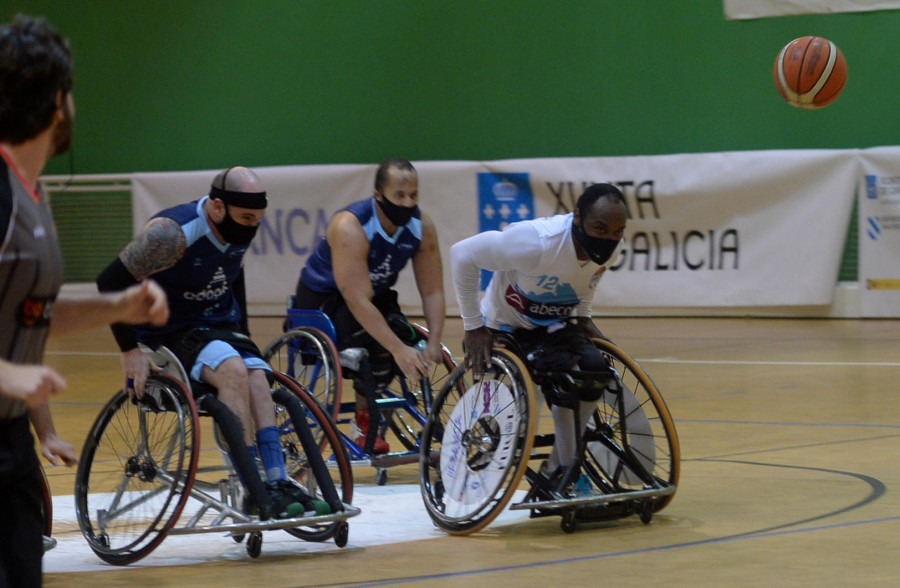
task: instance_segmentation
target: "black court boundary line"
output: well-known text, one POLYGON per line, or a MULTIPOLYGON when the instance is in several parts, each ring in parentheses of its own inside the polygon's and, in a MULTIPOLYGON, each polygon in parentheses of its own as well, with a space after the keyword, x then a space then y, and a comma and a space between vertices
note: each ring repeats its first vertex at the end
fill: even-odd
POLYGON ((829 518, 861 508, 877 500, 886 493, 886 485, 879 479, 863 474, 831 469, 726 459, 700 459, 694 461, 704 461, 763 467, 770 467, 818 472, 853 478, 865 482, 870 488, 869 494, 863 499, 845 507, 829 512, 788 523, 716 538, 646 548, 530 563, 428 575, 400 577, 380 580, 375 582, 349 582, 303 585, 299 585, 294 588, 330 588, 336 586, 354 586, 358 588, 364 588, 461 577, 550 566, 578 562, 601 560, 616 557, 664 551, 752 539, 760 539, 799 533, 817 532, 863 525, 900 521, 900 516, 888 517, 798 529, 792 527, 829 518))

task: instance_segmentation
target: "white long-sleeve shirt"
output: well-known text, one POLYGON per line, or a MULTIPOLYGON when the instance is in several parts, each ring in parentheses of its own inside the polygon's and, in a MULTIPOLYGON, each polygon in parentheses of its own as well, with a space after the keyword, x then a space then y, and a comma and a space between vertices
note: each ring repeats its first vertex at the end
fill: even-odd
POLYGON ((591 316, 592 299, 600 277, 615 260, 622 244, 604 265, 578 260, 572 238, 572 213, 510 224, 502 231, 487 231, 458 242, 451 247, 451 260, 454 283, 465 331, 485 325, 492 329, 531 328, 550 325, 572 316, 591 316), (478 300, 480 269, 494 272, 480 305, 478 300))

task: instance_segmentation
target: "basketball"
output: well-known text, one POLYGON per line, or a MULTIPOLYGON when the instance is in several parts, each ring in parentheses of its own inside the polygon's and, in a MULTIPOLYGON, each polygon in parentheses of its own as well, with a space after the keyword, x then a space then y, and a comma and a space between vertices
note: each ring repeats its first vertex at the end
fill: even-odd
POLYGON ((780 52, 775 61, 773 74, 776 86, 783 99, 793 106, 805 109, 816 109, 824 107, 836 100, 844 88, 847 76, 847 68, 845 59, 839 48, 832 42, 821 37, 805 36, 789 42, 780 52))

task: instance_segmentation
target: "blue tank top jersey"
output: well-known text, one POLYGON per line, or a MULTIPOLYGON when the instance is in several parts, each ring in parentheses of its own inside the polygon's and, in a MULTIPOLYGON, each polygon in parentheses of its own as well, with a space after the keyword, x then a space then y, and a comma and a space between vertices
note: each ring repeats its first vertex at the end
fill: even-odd
POLYGON ((153 347, 164 341, 165 336, 194 326, 215 326, 237 323, 241 320, 241 310, 233 290, 233 284, 242 272, 242 260, 249 246, 224 245, 217 240, 203 212, 204 199, 166 209, 154 216, 172 219, 179 224, 187 239, 187 248, 182 258, 173 266, 150 276, 166 291, 170 310, 170 318, 165 327, 139 330, 139 340, 153 347))
MULTIPOLYGON (((369 242, 368 267, 374 295, 378 295, 390 289, 397 281, 399 273, 419 250, 422 239, 421 213, 417 210, 413 218, 405 225, 399 228, 392 237, 387 234, 379 221, 375 208, 377 204, 373 197, 350 204, 345 210, 355 215, 363 229, 369 242)), ((322 293, 336 293, 338 289, 334 279, 330 245, 324 237, 314 249, 301 273, 301 280, 309 289, 322 293)))

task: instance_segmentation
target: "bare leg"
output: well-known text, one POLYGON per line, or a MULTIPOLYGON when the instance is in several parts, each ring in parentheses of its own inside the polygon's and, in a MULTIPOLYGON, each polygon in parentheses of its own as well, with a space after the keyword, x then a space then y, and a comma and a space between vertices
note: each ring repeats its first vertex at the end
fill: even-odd
POLYGON ((248 371, 242 359, 238 357, 232 357, 225 360, 214 370, 207 366, 203 366, 201 375, 203 380, 216 388, 218 392, 218 399, 228 407, 242 425, 244 442, 248 446, 254 445, 255 441, 254 437, 257 428, 254 424, 249 391, 250 385, 248 371))

